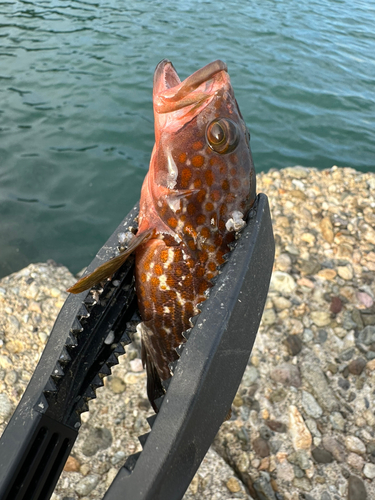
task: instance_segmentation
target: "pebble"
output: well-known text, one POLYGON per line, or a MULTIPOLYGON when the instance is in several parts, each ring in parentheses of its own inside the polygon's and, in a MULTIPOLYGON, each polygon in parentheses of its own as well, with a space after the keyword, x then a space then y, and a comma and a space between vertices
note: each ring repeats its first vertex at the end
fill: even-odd
POLYGON ((303 344, 299 336, 297 335, 288 335, 284 342, 290 355, 293 356, 297 355, 301 352, 303 344))
POLYGON ((255 383, 259 376, 259 372, 258 371, 254 366, 248 365, 245 370, 242 380, 242 384, 246 387, 250 387, 251 386, 255 383))
POLYGON ((270 479, 269 475, 265 472, 261 472, 259 477, 258 479, 254 481, 253 486, 259 498, 262 498, 262 500, 277 500, 275 494, 275 493, 270 483, 270 479))
POLYGON ((276 322, 277 318, 276 314, 273 308, 269 308, 271 309, 265 309, 262 318, 262 323, 265 325, 272 325, 276 322))
POLYGON ((367 500, 367 494, 365 486, 363 482, 359 477, 352 475, 349 477, 348 486, 348 500, 367 500))
POLYGON ((357 292, 357 298, 359 302, 367 308, 371 308, 373 306, 374 302, 374 301, 371 296, 364 292, 357 292))
POLYGON ((358 338, 358 342, 359 342, 365 345, 370 345, 374 343, 375 343, 375 327, 371 325, 369 325, 359 332, 358 338))
POLYGON ((144 370, 142 361, 140 358, 136 358, 132 360, 129 362, 131 371, 136 372, 141 372, 144 370))
POLYGON ((338 275, 345 280, 347 280, 348 281, 353 279, 353 268, 349 265, 345 266, 338 266, 337 269, 338 275))
POLYGON ((0 396, 0 423, 2 423, 6 421, 11 416, 12 410, 12 405, 6 393, 1 393, 0 396))
POLYGON ((262 458, 266 457, 270 455, 270 449, 268 444, 267 441, 260 437, 258 437, 252 441, 252 446, 256 454, 261 458, 262 458))
POLYGON ((360 357, 353 360, 351 362, 348 366, 349 372, 354 375, 360 375, 365 367, 367 362, 364 358, 360 357))
POLYGON ((289 409, 289 423, 288 427, 292 442, 293 446, 296 451, 310 448, 312 441, 312 437, 301 415, 296 406, 290 404, 289 409))
POLYGON ((328 269, 323 269, 318 272, 317 275, 321 278, 331 281, 336 277, 337 273, 334 269, 332 269, 326 268, 328 269))
POLYGON ((115 465, 120 462, 126 457, 126 453, 124 451, 120 450, 121 451, 116 452, 111 459, 112 466, 113 465, 115 465))
POLYGON ((100 478, 101 477, 97 474, 91 474, 87 476, 86 476, 75 485, 75 490, 78 495, 82 497, 87 495, 92 492, 99 482, 100 478))
POLYGON ((80 468, 80 462, 74 457, 70 455, 67 460, 64 467, 64 471, 67 472, 79 472, 80 468))
POLYGON ((333 461, 333 457, 331 453, 325 449, 319 448, 318 447, 313 449, 311 453, 314 459, 317 463, 320 463, 325 464, 330 463, 333 461))
POLYGON ((335 396, 332 390, 329 385, 327 380, 322 370, 318 364, 306 363, 302 363, 301 366, 302 376, 305 382, 309 385, 312 392, 315 397, 320 404, 323 408, 330 412, 334 411, 338 408, 338 404, 335 396))
POLYGON ((0 368, 7 370, 8 369, 12 367, 12 362, 10 358, 8 356, 4 355, 0 355, 0 368))
POLYGON ((358 470, 362 470, 364 464, 364 460, 362 456, 361 456, 356 453, 349 453, 346 460, 349 465, 358 470))
POLYGON ((332 223, 329 217, 325 217, 321 220, 320 224, 320 228, 322 233, 323 238, 329 243, 332 243, 334 239, 334 235, 332 223))
POLYGON ((370 479, 374 479, 375 477, 375 464, 371 463, 366 463, 363 469, 363 473, 366 477, 370 479))
POLYGON ((333 436, 325 435, 322 439, 322 443, 324 448, 332 454, 336 461, 340 462, 344 462, 346 457, 345 451, 343 445, 339 442, 333 436))
POLYGON ((226 482, 226 486, 231 493, 236 493, 242 490, 238 480, 234 477, 232 477, 226 482))
POLYGON ((295 281, 291 275, 287 273, 279 271, 275 271, 272 275, 270 285, 270 290, 277 291, 284 294, 289 295, 294 291, 297 285, 295 281))
POLYGON ((348 450, 355 453, 362 454, 366 453, 366 447, 364 443, 357 437, 355 436, 349 435, 345 437, 345 445, 348 450))
POLYGON ((112 378, 110 381, 110 387, 113 393, 114 392, 116 394, 120 394, 124 392, 126 388, 126 384, 125 383, 121 378, 117 377, 112 377, 112 378))
POLYGON ((331 316, 329 312, 325 311, 312 311, 310 315, 311 319, 315 325, 319 327, 323 327, 329 325, 331 321, 331 316))
POLYGON ((319 418, 323 415, 323 411, 322 409, 313 396, 313 395, 306 391, 302 390, 302 396, 301 400, 302 406, 306 413, 310 416, 314 418, 319 418))
POLYGON ((345 420, 340 412, 332 412, 329 418, 333 428, 340 431, 345 431, 345 420))
POLYGON ((273 369, 270 374, 271 378, 277 382, 279 382, 286 386, 290 386, 299 387, 301 386, 301 380, 298 368, 294 365, 286 363, 278 366, 273 369))

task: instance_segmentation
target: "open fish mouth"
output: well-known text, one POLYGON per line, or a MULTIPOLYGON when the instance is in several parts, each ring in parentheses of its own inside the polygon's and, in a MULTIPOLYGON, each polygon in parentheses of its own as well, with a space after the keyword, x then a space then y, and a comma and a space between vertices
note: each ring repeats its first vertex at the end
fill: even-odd
MULTIPOLYGON (((185 107, 198 104, 213 96, 213 88, 208 88, 204 89, 200 88, 204 84, 213 80, 215 76, 222 72, 226 73, 227 79, 227 66, 222 60, 217 60, 205 66, 194 73, 182 82, 172 64, 169 60, 162 60, 156 68, 154 76, 154 108, 157 113, 165 113, 179 110, 185 107)), ((225 82, 225 78, 221 85, 225 82)))

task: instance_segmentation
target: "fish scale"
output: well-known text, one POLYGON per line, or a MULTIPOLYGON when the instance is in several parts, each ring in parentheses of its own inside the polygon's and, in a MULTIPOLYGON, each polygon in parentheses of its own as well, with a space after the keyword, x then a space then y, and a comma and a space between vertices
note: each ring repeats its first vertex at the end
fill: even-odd
POLYGON ((211 281, 218 273, 218 267, 223 264, 238 230, 244 226, 247 215, 255 199, 255 173, 249 145, 249 134, 238 107, 225 64, 219 60, 211 63, 181 82, 172 64, 165 59, 155 69, 153 98, 155 122, 155 144, 151 157, 149 170, 144 181, 141 193, 138 232, 124 252, 82 279, 68 291, 76 293, 94 284, 100 278, 111 275, 134 250, 136 257, 136 289, 142 322, 138 327, 142 340, 142 359, 147 371, 147 388, 149 400, 157 412, 155 401, 165 392, 162 382, 171 377, 170 364, 178 359, 177 348, 186 341, 183 334, 191 325, 191 318, 199 313, 198 305, 205 300, 207 290, 213 286, 211 281))

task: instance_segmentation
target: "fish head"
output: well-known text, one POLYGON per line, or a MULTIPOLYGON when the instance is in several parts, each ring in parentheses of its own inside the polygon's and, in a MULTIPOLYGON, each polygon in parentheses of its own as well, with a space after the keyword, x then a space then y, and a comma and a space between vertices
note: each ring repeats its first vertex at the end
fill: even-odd
POLYGON ((236 101, 225 62, 219 60, 211 63, 192 74, 182 82, 171 62, 163 59, 155 69, 153 96, 155 123, 155 144, 150 165, 149 182, 152 198, 157 202, 159 215, 165 220, 182 215, 194 225, 198 213, 206 216, 218 226, 221 220, 221 231, 233 212, 240 212, 245 217, 255 200, 255 172, 249 144, 250 136, 236 101))

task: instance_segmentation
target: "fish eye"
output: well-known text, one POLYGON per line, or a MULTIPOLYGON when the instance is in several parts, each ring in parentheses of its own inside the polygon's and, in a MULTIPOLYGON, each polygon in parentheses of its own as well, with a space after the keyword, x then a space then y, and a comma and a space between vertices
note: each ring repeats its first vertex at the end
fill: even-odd
POLYGON ((227 118, 221 118, 213 121, 207 126, 206 135, 207 142, 211 149, 218 153, 223 154, 233 151, 238 145, 240 137, 239 129, 235 122, 227 118))

